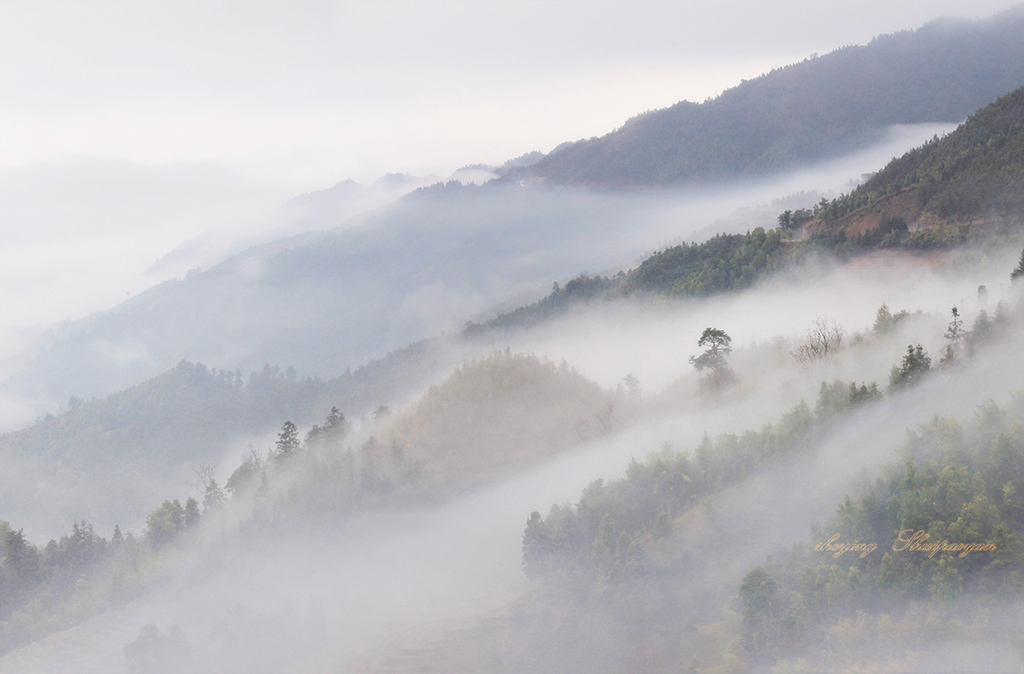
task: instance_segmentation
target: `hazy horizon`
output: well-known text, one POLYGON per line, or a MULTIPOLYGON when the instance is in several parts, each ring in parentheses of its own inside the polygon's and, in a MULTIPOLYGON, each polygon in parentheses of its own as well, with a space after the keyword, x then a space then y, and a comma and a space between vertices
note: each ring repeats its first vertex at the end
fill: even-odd
POLYGON ((914 2, 893 6, 877 2, 825 9, 811 2, 692 7, 654 1, 644 4, 503 1, 486 3, 428 2, 266 4, 216 7, 197 3, 39 3, 4 6, 0 33, 2 124, 8 131, 0 136, 0 205, 3 247, 0 295, 9 309, 0 323, 0 353, 18 352, 26 331, 107 308, 180 271, 145 275, 152 264, 188 240, 225 240, 256 232, 273 233, 283 218, 277 207, 288 198, 351 179, 366 185, 387 173, 446 176, 467 163, 498 164, 532 150, 548 151, 561 142, 605 134, 641 112, 688 100, 701 101, 771 69, 882 34, 915 28, 939 16, 987 17, 1013 3, 914 2))

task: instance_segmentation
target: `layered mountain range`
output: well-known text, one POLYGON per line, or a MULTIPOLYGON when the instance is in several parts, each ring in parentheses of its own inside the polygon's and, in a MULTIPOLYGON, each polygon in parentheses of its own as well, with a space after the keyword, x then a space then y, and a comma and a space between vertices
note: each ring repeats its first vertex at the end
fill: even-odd
MULTIPOLYGON (((1 661, 11 671, 70 671, 81 653, 139 671, 284 671, 297 664, 343 671, 606 671, 896 669, 953 662, 942 640, 999 647, 984 663, 1010 670, 1024 660, 1019 617, 1024 513, 1019 333, 1024 309, 1016 281, 1024 208, 1024 10, 980 22, 943 21, 779 69, 710 100, 641 115, 610 135, 509 163, 487 184, 441 183, 418 190, 350 227, 308 232, 253 248, 52 332, 21 367, 20 390, 62 403, 29 427, 0 436, 0 465, 7 476, 0 523, 0 649, 7 651, 77 624, 1 661), (776 188, 764 178, 864 148, 892 125, 964 120, 960 127, 893 160, 844 195, 797 195, 751 231, 686 240, 721 215, 776 188), (989 548, 965 561, 919 556, 820 558, 810 553, 806 534, 886 544, 899 527, 989 548), (705 200, 711 183, 733 183, 721 207, 705 200), (61 530, 71 532, 38 546, 24 532, 61 530), (445 611, 469 621, 467 630, 448 630, 445 611), (139 624, 141 614, 162 616, 163 626, 139 624)), ((359 189, 341 184, 297 201, 330 211, 359 189)))

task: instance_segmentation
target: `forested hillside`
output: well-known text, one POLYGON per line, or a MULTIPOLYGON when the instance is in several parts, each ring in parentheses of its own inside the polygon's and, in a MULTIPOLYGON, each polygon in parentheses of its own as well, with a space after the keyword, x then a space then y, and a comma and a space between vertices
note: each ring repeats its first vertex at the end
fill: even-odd
MULTIPOLYGON (((806 540, 777 547, 769 557, 743 565, 748 547, 757 547, 761 528, 788 512, 784 492, 821 470, 822 454, 849 420, 884 404, 895 410, 913 387, 927 380, 935 392, 956 369, 969 366, 968 350, 934 365, 911 350, 893 371, 887 391, 859 382, 823 382, 814 408, 803 403, 763 429, 705 439, 697 446, 679 452, 668 447, 629 467, 622 479, 592 482, 574 505, 553 505, 545 516, 532 512, 523 534, 523 571, 540 582, 531 614, 536 621, 547 611, 560 617, 550 633, 514 636, 530 643, 505 665, 544 671, 581 667, 589 671, 837 671, 961 671, 977 664, 981 671, 1002 671, 1024 659, 1020 601, 1024 594, 1024 510, 1017 485, 1024 479, 1024 397, 1018 392, 1003 406, 991 402, 963 419, 942 417, 908 431, 905 442, 887 449, 890 459, 877 473, 866 464, 849 495, 836 494, 835 515, 818 520, 806 540), (752 503, 746 492, 776 499, 752 503)), ((965 334, 954 316, 946 338, 952 343, 974 342, 971 352, 978 356, 993 337, 987 326, 965 334)), ((1012 322, 1004 313, 999 331, 1020 329, 1020 305, 1012 322)), ((882 320, 875 325, 875 338, 888 329, 882 320)))
POLYGON ((886 225, 897 235, 904 235, 908 226, 928 228, 966 224, 1020 222, 1024 211, 1024 89, 1016 89, 974 114, 960 127, 945 137, 939 138, 893 161, 858 188, 821 208, 813 228, 833 237, 842 232, 851 238, 886 225))
POLYGON ((10 488, 0 500, 9 518, 25 512, 25 504, 47 502, 46 510, 35 508, 35 525, 47 528, 74 518, 107 525, 137 521, 144 515, 151 493, 191 479, 192 466, 219 462, 231 446, 231 460, 244 451, 245 445, 272 433, 286 418, 307 426, 324 418, 336 406, 360 417, 407 394, 410 387, 424 386, 457 357, 438 338, 415 343, 331 380, 298 375, 294 369, 267 365, 246 376, 184 361, 163 374, 106 397, 83 400, 74 396, 58 414, 49 414, 24 429, 0 436, 0 460, 19 466, 27 478, 10 488), (64 494, 61 500, 47 499, 46 494, 60 488, 64 494))
POLYGON ((595 437, 610 433, 619 423, 615 397, 564 364, 557 366, 531 355, 503 351, 465 362, 440 384, 431 387, 409 411, 399 413, 381 408, 359 436, 358 446, 350 446, 343 434, 330 442, 317 440, 315 432, 307 441, 305 451, 289 458, 288 474, 278 487, 284 494, 280 507, 267 516, 289 521, 308 522, 345 515, 372 507, 395 507, 412 504, 442 502, 453 495, 492 484, 510 470, 522 470, 595 437))
POLYGON ((895 159, 855 190, 830 201, 824 198, 812 208, 780 212, 776 229, 757 228, 745 234, 719 234, 703 242, 678 244, 653 253, 634 268, 610 278, 581 276, 555 288, 540 301, 501 314, 485 322, 467 324, 464 334, 477 335, 489 329, 530 326, 591 301, 647 293, 675 297, 704 297, 718 293, 744 290, 780 271, 790 269, 815 255, 845 261, 878 249, 902 249, 912 251, 952 250, 965 244, 984 246, 1018 242, 1024 215, 1024 88, 1018 88, 975 113, 953 132, 895 159))
POLYGON ((563 362, 559 365, 542 361, 535 356, 506 351, 463 364, 447 381, 430 389, 411 414, 397 423, 392 431, 399 442, 423 455, 437 457, 448 476, 461 475, 471 483, 509 468, 530 465, 560 450, 612 431, 619 423, 614 397, 563 362))
POLYGON ((930 650, 942 651, 945 642, 974 640, 981 631, 992 643, 991 662, 1006 660, 1015 650, 1024 657, 1024 630, 1020 630, 1021 598, 1024 593, 1024 503, 1017 487, 1024 479, 1024 394, 1016 394, 1007 406, 987 405, 968 422, 942 417, 912 432, 898 453, 902 461, 889 465, 873 483, 844 498, 833 517, 812 532, 808 544, 771 558, 745 575, 739 590, 743 608, 742 641, 754 665, 781 663, 780 672, 843 665, 870 669, 892 663, 905 668, 936 661, 930 650), (869 653, 862 646, 869 641, 873 645, 869 653))
MULTIPOLYGON (((272 450, 252 449, 231 470, 229 479, 217 481, 214 467, 194 465, 193 489, 199 497, 178 498, 180 491, 168 492, 161 506, 146 505, 145 531, 137 536, 117 525, 109 539, 95 530, 85 517, 75 518, 69 532, 44 545, 35 544, 16 523, 0 523, 0 655, 21 643, 77 623, 97 613, 117 607, 164 582, 178 556, 202 543, 223 544, 213 532, 239 527, 242 543, 313 527, 340 528, 352 516, 376 510, 401 510, 443 503, 470 490, 491 485, 509 471, 529 467, 592 438, 610 433, 619 424, 614 397, 569 367, 506 350, 464 363, 442 382, 430 388, 409 411, 393 413, 382 404, 356 428, 337 407, 329 410, 322 424, 299 425, 284 420, 272 450)), ((213 430, 212 419, 223 417, 222 424, 251 422, 255 399, 275 409, 279 420, 286 409, 308 417, 329 383, 283 375, 270 368, 244 383, 236 375, 182 362, 173 372, 102 401, 96 400, 47 423, 84 426, 101 421, 116 426, 117 412, 137 411, 139 428, 129 428, 128 438, 146 429, 181 449, 173 456, 202 449, 197 429, 213 430), (158 433, 149 417, 161 409, 181 425, 178 434, 158 433), (167 408, 175 400, 191 414, 167 408), (278 398, 267 394, 276 386, 278 398)), ((141 468, 119 466, 95 454, 68 457, 68 462, 99 461, 112 472, 106 488, 139 479, 141 468)), ((121 448, 117 456, 122 463, 142 459, 121 448)), ((83 442, 90 438, 80 433, 64 436, 83 442)), ((131 512, 131 504, 119 504, 122 514, 131 512)), ((101 426, 93 432, 110 436, 101 426)))
POLYGON ((917 30, 878 37, 868 45, 847 47, 779 69, 743 83, 704 103, 681 102, 667 109, 644 113, 603 137, 578 142, 552 153, 534 166, 508 172, 510 179, 536 178, 546 182, 625 188, 678 185, 774 174, 868 145, 889 125, 960 120, 1005 93, 1024 84, 1024 13, 1019 8, 981 22, 945 20, 933 22, 917 30))

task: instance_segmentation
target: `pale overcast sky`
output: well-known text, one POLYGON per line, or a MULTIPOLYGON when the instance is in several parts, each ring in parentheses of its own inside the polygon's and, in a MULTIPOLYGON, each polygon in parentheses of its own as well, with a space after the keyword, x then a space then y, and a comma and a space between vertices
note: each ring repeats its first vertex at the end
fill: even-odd
POLYGON ((11 326, 41 323, 104 308, 153 281, 138 274, 180 241, 209 229, 251 227, 283 198, 352 178, 367 184, 387 172, 446 175, 466 163, 497 163, 534 149, 547 151, 560 142, 606 133, 637 113, 687 99, 700 101, 761 72, 845 45, 868 42, 876 34, 916 28, 939 15, 985 17, 1014 4, 1006 1, 878 0, 825 4, 821 0, 689 2, 603 2, 598 0, 341 2, 201 2, 0 0, 0 297, 6 309, 0 323, 0 356, 11 326))

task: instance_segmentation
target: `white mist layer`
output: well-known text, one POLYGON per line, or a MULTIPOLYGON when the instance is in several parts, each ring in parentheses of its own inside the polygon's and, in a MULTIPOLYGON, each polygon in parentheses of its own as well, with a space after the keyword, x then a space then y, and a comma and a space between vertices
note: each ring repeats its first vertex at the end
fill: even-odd
MULTIPOLYGON (((145 198, 105 211, 88 205, 117 193, 120 178, 133 167, 103 165, 94 178, 102 196, 71 191, 72 201, 38 217, 50 224, 9 251, 9 276, 0 279, 0 297, 18 309, 0 319, 0 389, 13 403, 0 416, 0 428, 11 430, 64 405, 70 396, 102 396, 162 372, 184 359, 223 369, 251 372, 267 362, 294 366, 302 373, 331 377, 424 336, 459 329, 467 320, 487 315, 498 302, 509 307, 542 294, 553 281, 630 266, 648 252, 673 242, 705 237, 724 229, 745 231, 757 226, 772 227, 783 207, 765 205, 786 194, 837 194, 885 161, 953 125, 896 127, 879 147, 779 179, 676 193, 617 195, 581 192, 527 193, 492 189, 475 193, 468 207, 428 199, 367 215, 365 209, 392 199, 402 191, 332 189, 295 199, 284 212, 270 206, 265 195, 241 205, 256 186, 213 171, 193 177, 183 168, 165 173, 149 170, 132 179, 159 204, 174 205, 148 214, 145 198), (304 247, 315 258, 318 244, 356 256, 330 272, 345 280, 342 287, 310 277, 291 288, 286 277, 265 278, 268 266, 292 264, 288 250, 304 247), (251 249, 202 275, 140 294, 149 284, 178 275, 270 234, 298 234, 304 227, 330 230, 251 249), (111 312, 41 335, 56 322, 119 300, 113 327, 97 327, 111 312), (155 324, 147 303, 169 295, 184 316, 168 325, 155 324), (84 230, 69 221, 77 203, 100 224, 84 230), (204 180, 210 184, 181 204, 176 200, 191 181, 204 180), (287 305, 289 325, 279 324, 275 296, 287 305), (331 306, 340 324, 323 326, 323 306, 331 306), (46 361, 56 352, 68 365, 57 369, 46 361), (336 336, 332 352, 321 347, 328 332, 336 336), (360 251, 372 251, 372 259, 359 259, 360 251), (191 314, 211 314, 201 324, 191 314)), ((9 192, 15 210, 32 211, 9 192)))
MULTIPOLYGON (((123 648, 148 622, 181 628, 195 656, 216 672, 357 670, 393 652, 500 610, 529 587, 520 570, 522 530, 530 511, 577 500, 583 487, 595 478, 619 478, 631 459, 641 459, 668 443, 678 450, 694 447, 704 435, 759 429, 802 400, 811 403, 822 380, 883 381, 907 342, 925 341, 935 359, 951 304, 959 302, 968 320, 980 310, 974 291, 984 282, 994 289, 1005 274, 1005 260, 998 259, 990 266, 953 278, 920 265, 890 261, 892 275, 873 278, 870 264, 836 268, 813 284, 786 278, 738 295, 652 308, 621 307, 614 314, 573 316, 519 338, 508 334, 509 347, 566 359, 586 373, 615 382, 625 368, 648 375, 647 396, 666 395, 667 402, 608 435, 595 438, 540 465, 440 507, 415 512, 358 515, 334 529, 297 531, 270 539, 237 541, 234 534, 209 534, 203 549, 185 552, 169 590, 10 654, 1 664, 21 663, 32 671, 116 671, 123 663, 123 648), (686 355, 692 352, 697 328, 709 320, 738 336, 732 362, 742 385, 714 403, 696 397, 696 374, 687 370, 686 355), (835 361, 807 370, 788 356, 807 320, 827 305, 828 314, 866 337, 860 343, 849 341, 835 361), (885 338, 866 336, 879 299, 898 309, 934 311, 909 318, 897 333, 885 338), (224 625, 249 625, 233 641, 224 639, 224 625), (656 381, 690 383, 661 390, 656 381), (653 374, 659 364, 666 372, 661 380, 653 374), (252 627, 263 623, 275 637, 252 627), (786 316, 793 306, 803 306, 796 316, 786 316)), ((934 375, 915 389, 882 400, 849 416, 811 455, 752 478, 712 498, 724 527, 720 561, 712 574, 693 577, 693 592, 710 587, 725 593, 779 544, 806 543, 810 524, 824 522, 859 477, 901 460, 897 450, 907 431, 939 414, 968 419, 981 404, 1006 402, 1024 379, 1024 354, 1012 337, 981 350, 967 368, 934 375)), ((1015 299, 994 290, 990 301, 1015 299)))

